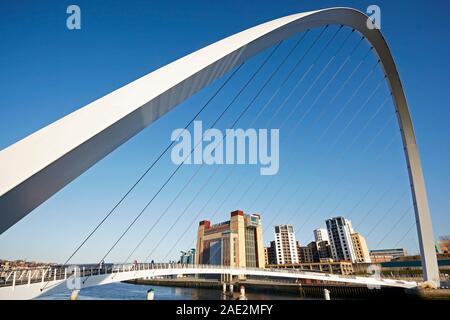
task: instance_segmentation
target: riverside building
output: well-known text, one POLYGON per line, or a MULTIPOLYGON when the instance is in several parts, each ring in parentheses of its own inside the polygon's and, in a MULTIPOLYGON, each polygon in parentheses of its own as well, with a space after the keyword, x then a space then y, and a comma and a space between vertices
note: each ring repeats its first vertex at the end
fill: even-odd
POLYGON ((326 224, 331 247, 331 251, 333 260, 338 261, 350 261, 354 263, 357 260, 355 252, 352 241, 352 237, 351 234, 354 233, 351 222, 343 217, 334 217, 326 220, 326 224))
POLYGON ((225 265, 235 267, 255 267, 264 268, 265 264, 265 256, 262 235, 261 215, 255 214, 248 215, 240 210, 231 212, 230 220, 213 225, 209 220, 204 220, 199 223, 195 256, 195 260, 197 264, 225 265))
POLYGON ((316 242, 320 242, 325 241, 329 242, 329 239, 328 234, 326 229, 322 228, 318 228, 318 229, 313 230, 315 241, 316 242))
POLYGON ((365 238, 363 236, 356 232, 355 232, 351 234, 351 236, 353 245, 356 257, 356 263, 371 263, 371 259, 369 251, 366 242, 365 238))
POLYGON ((353 263, 371 263, 371 258, 365 238, 360 234, 354 231, 350 220, 348 220, 343 217, 335 217, 327 220, 326 221, 327 230, 331 248, 331 255, 334 261, 349 261, 353 263))
POLYGON ((295 236, 294 229, 292 225, 279 225, 275 227, 275 252, 276 264, 285 264, 298 263, 298 245, 295 236))

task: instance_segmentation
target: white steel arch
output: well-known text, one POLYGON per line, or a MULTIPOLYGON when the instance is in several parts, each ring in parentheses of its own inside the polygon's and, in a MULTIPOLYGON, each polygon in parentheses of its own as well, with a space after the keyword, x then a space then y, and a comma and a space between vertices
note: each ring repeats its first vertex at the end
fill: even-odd
POLYGON ((291 15, 270 21, 235 34, 181 58, 85 106, 10 146, 0 152, 0 233, 2 233, 66 185, 119 146, 180 103, 218 78, 234 67, 270 46, 299 32, 328 24, 342 24, 356 29, 370 42, 379 58, 391 90, 401 132, 407 163, 416 217, 419 242, 425 279, 439 284, 439 273, 434 248, 434 241, 423 175, 414 133, 405 97, 397 70, 389 49, 380 31, 367 28, 367 16, 359 11, 349 8, 331 8, 291 15))

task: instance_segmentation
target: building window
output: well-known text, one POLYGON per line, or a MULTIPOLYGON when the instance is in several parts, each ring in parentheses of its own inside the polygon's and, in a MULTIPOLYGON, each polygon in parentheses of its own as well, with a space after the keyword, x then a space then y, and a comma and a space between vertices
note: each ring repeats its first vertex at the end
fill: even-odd
POLYGON ((256 244, 255 229, 253 228, 246 228, 245 231, 245 244, 246 262, 246 266, 249 267, 257 267, 256 254, 256 244))

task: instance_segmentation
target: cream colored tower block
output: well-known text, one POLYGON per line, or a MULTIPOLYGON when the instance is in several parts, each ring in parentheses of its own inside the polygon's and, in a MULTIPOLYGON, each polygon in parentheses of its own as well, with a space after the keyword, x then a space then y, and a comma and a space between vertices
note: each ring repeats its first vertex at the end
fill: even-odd
POLYGON ((264 268, 265 266, 265 253, 263 237, 263 232, 262 228, 261 219, 260 222, 257 228, 256 229, 256 237, 257 251, 257 255, 258 267, 260 268, 264 268))
POLYGON ((230 229, 235 231, 237 235, 237 258, 236 265, 239 267, 245 267, 246 265, 245 241, 245 219, 242 212, 239 214, 237 214, 231 217, 230 222, 230 229))

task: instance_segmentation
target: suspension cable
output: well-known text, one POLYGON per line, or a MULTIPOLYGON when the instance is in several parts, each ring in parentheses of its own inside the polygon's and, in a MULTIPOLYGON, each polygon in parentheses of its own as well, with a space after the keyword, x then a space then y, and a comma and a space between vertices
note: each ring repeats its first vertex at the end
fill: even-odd
MULTIPOLYGON (((361 41, 359 42, 358 43, 356 47, 355 45, 355 48, 350 52, 353 53, 356 49, 358 45, 359 45, 361 41)), ((340 49, 344 46, 343 45, 338 49, 337 53, 336 51, 336 55, 339 51, 340 50, 342 50, 340 49)), ((347 58, 344 64, 345 66, 345 63, 349 62, 348 61, 348 60, 347 58)), ((343 66, 342 66, 338 69, 341 70, 343 66)), ((345 42, 348 38, 348 36, 344 42, 345 44, 345 42)), ((353 30, 349 33, 351 34, 353 31, 353 30)), ((364 39, 362 36, 361 40, 364 39)), ((330 64, 328 63, 326 67, 330 64)), ((247 188, 248 190, 251 186, 251 184, 249 188, 247 188)), ((308 70, 312 70, 310 69, 312 68, 308 69, 308 70)), ((334 78, 336 76, 335 74, 334 78)), ((245 191, 244 194, 246 193, 245 191)), ((339 28, 339 30, 340 30, 340 29, 339 28)), ((335 33, 335 35, 336 35, 336 34, 335 33)), ((333 36, 333 38, 334 38, 334 37, 333 36)), ((328 44, 329 44, 329 43, 328 42, 328 44)), ((326 45, 326 47, 327 47, 327 46, 326 45)), ((323 52, 323 51, 322 50, 322 52, 323 52)), ((334 57, 333 58, 334 60, 334 57)), ((332 60, 332 59, 331 58, 331 60, 332 60)), ((317 60, 316 59, 316 61, 317 61, 317 60)), ((331 61, 330 60, 330 62, 331 62, 331 61)), ((322 73, 323 73, 323 72, 322 71, 322 73)), ((317 100, 316 99, 316 101, 317 101, 317 100)), ((241 196, 241 198, 242 198, 242 197, 241 196)), ((220 209, 220 208, 219 207, 219 209, 220 209)))
POLYGON ((380 60, 377 60, 376 64, 374 64, 374 65, 357 88, 345 103, 340 110, 332 120, 331 122, 324 131, 317 141, 318 144, 324 137, 335 122, 340 116, 350 103, 362 87, 373 73, 380 62, 380 60))
MULTIPOLYGON (((235 126, 239 121, 248 109, 250 108, 266 87, 278 72, 284 63, 292 52, 292 50, 272 73, 250 102, 239 116, 235 121, 232 126, 233 129, 235 126)), ((159 246, 165 238, 170 232, 176 224, 176 220, 167 231, 158 243, 150 253, 145 260, 149 260, 148 259, 159 246)), ((193 198, 191 203, 193 202, 203 188, 207 186, 205 185, 211 180, 211 176, 202 187, 201 189, 194 198, 193 198)), ((224 140, 228 133, 228 131, 227 131, 224 138, 222 138, 219 142, 219 144, 222 144, 224 140)), ((183 216, 189 207, 188 205, 187 207, 185 207, 181 215, 182 216, 183 216)))
MULTIPOLYGON (((263 90, 273 77, 281 68, 285 63, 294 51, 299 45, 303 40, 309 30, 307 30, 303 35, 295 44, 277 67, 273 72, 273 76, 268 79, 263 87, 254 99, 255 100, 263 90)), ((171 206, 177 199, 181 191, 172 201, 169 206, 165 209, 163 213, 147 232, 126 260, 132 255, 148 236, 151 232, 155 226, 161 219, 165 214, 171 206)), ((182 190, 186 189, 192 180, 192 178, 201 170, 201 166, 191 178, 184 186, 182 190)), ((208 181, 210 181, 218 171, 217 169, 210 177, 209 175, 208 181)), ((192 202, 197 197, 195 197, 190 201, 192 202)), ((205 183, 202 188, 207 187, 205 183)), ((256 120, 261 113, 255 118, 256 120)), ((183 214, 187 209, 186 207, 183 214)), ((251 104, 254 102, 253 100, 251 104)))
MULTIPOLYGON (((128 232, 146 210, 148 207, 160 193, 171 180, 173 177, 179 170, 187 159, 201 142, 197 143, 191 151, 184 159, 164 182, 158 190, 139 213, 132 221, 122 233, 118 239, 114 243, 99 262, 99 264, 106 259, 106 258, 128 232)), ((232 103, 225 108, 225 109, 214 122, 211 127, 214 127, 233 103, 240 95, 266 64, 277 50, 282 42, 279 42, 265 60, 261 64, 244 86, 239 92, 237 96, 233 99, 232 103)))
MULTIPOLYGON (((366 58, 368 54, 371 50, 373 48, 370 48, 368 52, 366 54, 363 59, 358 65, 352 73, 351 76, 348 77, 346 82, 348 82, 348 81, 355 72, 360 66, 362 63, 366 58)), ((362 86, 359 86, 358 88, 352 96, 349 100, 348 102, 350 102, 352 98, 353 97, 354 97, 359 90, 362 86)), ((307 198, 303 203, 304 204, 311 194, 310 192, 310 194, 307 198)), ((378 63, 372 68, 373 70, 378 64, 378 63)), ((345 86, 341 86, 341 90, 343 87, 345 86)), ((366 81, 367 79, 369 77, 366 77, 366 81)), ((368 101, 372 95, 367 100, 368 101)), ((351 51, 354 52, 354 50, 351 51)), ((318 187, 318 185, 315 186, 318 187)), ((312 189, 315 190, 315 189, 316 188, 312 189)), ((273 217, 272 221, 274 219, 273 217)), ((363 39, 362 37, 361 40, 363 39)), ((344 63, 346 63, 345 61, 344 63)))
MULTIPOLYGON (((300 43, 302 42, 309 30, 307 30, 290 51, 288 54, 279 65, 265 84, 260 90, 260 91, 251 103, 252 104, 263 90, 276 73, 280 70, 281 66, 284 65, 284 64, 300 43)), ((298 66, 299 66, 306 54, 299 60, 298 60, 295 66, 288 74, 285 78, 282 83, 278 88, 277 90, 279 90, 290 77, 298 66)), ((253 119, 252 123, 253 123, 261 116, 263 112, 275 95, 275 93, 264 106, 260 111, 257 116, 253 119)), ((317 41, 323 33, 328 27, 328 25, 323 28, 323 29, 319 36, 314 40, 313 44, 317 42, 317 41)), ((308 53, 311 48, 313 46, 310 46, 307 51, 308 53)))
MULTIPOLYGON (((372 233, 386 217, 399 203, 408 193, 408 191, 404 191, 401 195, 401 196, 396 199, 389 208, 389 209, 385 211, 385 212, 380 218, 377 222, 377 223, 372 226, 372 227, 366 235, 368 238, 372 233)), ((364 221, 360 221, 359 225, 360 225, 365 222, 364 221)))
POLYGON ((416 225, 416 223, 415 221, 403 235, 396 243, 393 248, 398 247, 398 246, 406 237, 412 230, 416 225))
MULTIPOLYGON (((337 34, 342 28, 344 26, 340 26, 340 27, 335 33, 325 46, 321 51, 321 52, 316 58, 312 66, 316 63, 321 56, 322 54, 329 45, 335 38, 337 34)), ((353 30, 352 30, 338 49, 335 54, 336 55, 341 50, 351 34, 355 31, 353 30)), ((308 52, 317 41, 320 37, 320 36, 326 28, 327 27, 325 27, 309 48, 307 51, 308 52)), ((272 101, 274 96, 278 93, 279 89, 278 88, 269 100, 265 105, 265 107, 272 101)), ((286 77, 282 84, 284 84, 293 72, 295 70, 292 70, 290 74, 286 77)), ((302 61, 306 54, 302 56, 302 57, 296 65, 297 67, 301 61, 302 61)), ((333 60, 335 56, 333 56, 333 57, 324 69, 325 69, 329 66, 331 61, 333 60)), ((252 123, 254 123, 257 119, 258 118, 255 118, 252 123)), ((312 69, 311 67, 307 70, 309 71, 312 69)), ((323 74, 324 70, 322 70, 321 74, 323 74)), ((265 108, 261 109, 264 110, 265 108)), ((259 116, 261 113, 260 111, 259 116)), ((250 186, 251 188, 251 183, 250 186)), ((154 249, 152 252, 153 253, 154 249)))
MULTIPOLYGON (((357 44, 351 51, 347 58, 345 60, 339 67, 338 69, 330 79, 326 85, 321 91, 312 104, 309 109, 310 110, 320 98, 323 94, 330 84, 336 77, 346 64, 354 53, 364 38, 365 37, 361 37, 360 41, 357 44)), ((271 181, 268 181, 258 195, 254 200, 252 203, 251 207, 253 206, 269 185, 271 181)), ((301 123, 305 117, 301 117, 303 118, 299 121, 297 123, 289 133, 289 136, 291 136, 301 123)), ((352 73, 353 75, 355 72, 355 70, 357 70, 365 59, 372 48, 373 47, 371 47, 364 57, 363 59, 358 65, 352 73)), ((336 56, 340 49, 340 47, 335 54, 335 56, 336 56)), ((291 153, 290 156, 293 157, 294 153, 291 153)), ((342 85, 341 89, 344 87, 342 85)), ((349 34, 353 33, 353 31, 349 34)), ((282 184, 281 189, 283 186, 282 184)), ((291 92, 290 95, 292 94, 291 92)), ((256 177, 255 180, 256 182, 256 177)))
MULTIPOLYGON (((332 105, 334 101, 340 94, 362 65, 366 60, 369 55, 372 51, 374 47, 370 47, 365 54, 358 64, 352 71, 348 77, 344 81, 340 87, 333 96, 328 103, 328 105, 332 105)), ((313 123, 313 125, 317 124, 325 113, 325 109, 322 110, 322 111, 313 123)), ((365 37, 361 38, 364 39, 364 38, 365 37)))
MULTIPOLYGON (((318 61, 329 46, 334 40, 343 27, 342 24, 329 40, 316 57, 314 61, 303 75, 292 89, 288 95, 272 115, 270 119, 267 121, 266 126, 270 124, 292 95, 296 90, 300 83, 304 80, 306 76, 312 69, 318 61)), ((344 46, 347 41, 353 33, 355 29, 352 29, 345 39, 338 48, 325 66, 324 66, 319 74, 311 84, 302 97, 288 115, 280 126, 280 129, 285 126, 286 122, 290 119, 300 104, 315 84, 320 78, 327 69, 336 56, 344 46)), ((250 183, 247 188, 241 195, 237 203, 243 198, 254 185, 259 177, 255 176, 250 183)), ((318 38, 316 38, 312 45, 309 49, 317 42, 318 38)), ((268 185, 270 181, 266 182, 266 186, 268 185)), ((274 95, 278 93, 279 92, 275 92, 274 95)), ((303 59, 305 55, 301 58, 303 59)))
MULTIPOLYGON (((94 234, 107 220, 131 193, 167 152, 171 147, 176 140, 176 139, 168 144, 158 156, 147 168, 139 177, 136 181, 123 195, 115 204, 112 208, 103 218, 91 231, 64 262, 63 266, 67 265, 70 261, 94 234)), ((207 107, 212 101, 222 90, 237 73, 240 70, 244 63, 242 63, 231 73, 213 94, 206 102, 202 107, 190 120, 185 126, 184 129, 187 129, 198 117, 207 107)))
MULTIPOLYGON (((366 76, 361 84, 350 97, 344 105, 344 107, 340 110, 338 114, 332 121, 328 128, 330 128, 332 123, 336 120, 351 100, 355 97, 356 93, 360 90, 362 86, 373 72, 375 68, 378 64, 380 60, 378 60, 371 70, 366 76)), ((337 180, 337 181, 324 198, 316 208, 316 209, 309 214, 307 218, 298 231, 303 228, 310 219, 320 208, 325 202, 328 197, 336 186, 345 178, 345 173, 341 178, 337 180)), ((363 108, 365 106, 374 94, 378 89, 381 83, 376 86, 372 93, 369 96, 363 104, 363 108)), ((305 204, 312 192, 311 192, 307 198, 303 201, 301 206, 294 210, 294 213, 299 210, 305 204)), ((314 191, 320 184, 319 182, 313 190, 314 191)), ((294 215, 290 216, 289 221, 291 220, 294 215)), ((384 81, 385 77, 381 80, 384 81)))
POLYGON ((402 221, 405 216, 407 216, 413 207, 410 205, 401 215, 398 220, 394 223, 387 233, 381 238, 375 247, 377 249, 379 249, 380 246, 383 241, 397 228, 398 224, 402 221))

